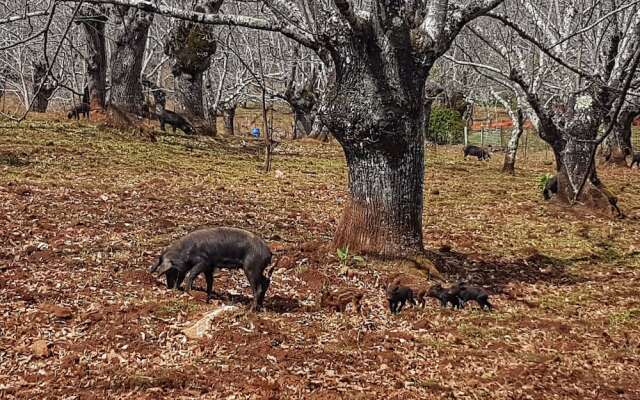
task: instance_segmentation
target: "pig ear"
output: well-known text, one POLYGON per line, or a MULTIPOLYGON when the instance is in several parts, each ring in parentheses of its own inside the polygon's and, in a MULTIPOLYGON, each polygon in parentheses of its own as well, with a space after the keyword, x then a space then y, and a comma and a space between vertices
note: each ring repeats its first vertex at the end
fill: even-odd
POLYGON ((160 277, 174 267, 170 260, 166 260, 166 258, 160 265, 158 270, 157 271, 157 276, 160 277))
POLYGON ((160 255, 155 263, 149 268, 149 272, 152 273, 159 267, 163 260, 163 256, 161 255, 160 255))

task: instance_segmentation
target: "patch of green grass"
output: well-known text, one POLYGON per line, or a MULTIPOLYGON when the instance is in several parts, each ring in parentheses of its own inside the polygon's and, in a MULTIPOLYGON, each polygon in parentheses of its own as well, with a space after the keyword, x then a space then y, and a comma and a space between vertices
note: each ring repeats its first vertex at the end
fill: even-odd
POLYGON ((624 310, 614 313, 609 316, 609 325, 613 327, 632 325, 637 326, 640 321, 640 308, 633 308, 624 310))

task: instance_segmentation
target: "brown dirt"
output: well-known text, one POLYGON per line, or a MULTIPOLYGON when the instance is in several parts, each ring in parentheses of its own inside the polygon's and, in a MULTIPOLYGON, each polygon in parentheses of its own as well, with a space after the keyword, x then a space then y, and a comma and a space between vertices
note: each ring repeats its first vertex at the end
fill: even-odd
POLYGON ((283 172, 285 179, 261 172, 260 144, 250 139, 192 138, 166 133, 153 143, 85 123, 35 119, 20 127, 0 125, 0 154, 24 154, 29 164, 0 166, 0 398, 161 399, 168 398, 303 399, 640 399, 640 190, 636 170, 606 168, 600 176, 617 197, 627 217, 624 221, 582 214, 544 201, 537 188, 538 178, 550 168, 541 152, 518 162, 516 177, 500 174, 501 160, 463 162, 461 147, 441 148, 427 156, 424 227, 428 257, 450 283, 463 278, 488 288, 496 311, 486 314, 472 304, 461 311, 443 310, 431 299, 424 310, 408 308, 397 316, 390 315, 385 305, 384 282, 399 269, 417 282, 426 283, 425 271, 410 263, 401 265, 369 258, 362 263, 347 259, 349 273, 344 274, 331 240, 345 200, 346 175, 341 150, 334 145, 283 142, 274 156, 275 168, 283 172), (247 228, 264 236, 280 257, 263 313, 251 314, 245 310, 252 297, 245 278, 240 272, 224 272, 214 281, 217 299, 208 305, 201 290, 189 294, 167 290, 145 271, 163 247, 172 240, 200 226, 225 225, 247 228), (326 282, 333 288, 356 288, 364 292, 363 317, 350 311, 343 314, 317 309, 318 290, 326 282), (180 331, 220 303, 240 305, 241 311, 229 313, 214 322, 206 339, 189 341, 180 331), (38 349, 45 357, 35 357, 30 348, 39 339, 38 349))

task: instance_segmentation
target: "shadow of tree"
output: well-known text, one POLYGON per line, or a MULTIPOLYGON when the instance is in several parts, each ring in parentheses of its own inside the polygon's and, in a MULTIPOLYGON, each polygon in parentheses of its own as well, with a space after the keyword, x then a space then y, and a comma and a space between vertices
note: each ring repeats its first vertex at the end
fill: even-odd
POLYGON ((574 263, 590 259, 583 257, 564 259, 553 257, 534 251, 527 257, 514 259, 482 257, 451 251, 443 252, 427 251, 426 256, 436 267, 439 271, 452 279, 458 280, 462 279, 473 283, 491 288, 496 293, 504 293, 505 287, 512 283, 525 283, 529 284, 544 283, 559 286, 573 285, 589 281, 587 277, 573 273, 569 269, 574 263))

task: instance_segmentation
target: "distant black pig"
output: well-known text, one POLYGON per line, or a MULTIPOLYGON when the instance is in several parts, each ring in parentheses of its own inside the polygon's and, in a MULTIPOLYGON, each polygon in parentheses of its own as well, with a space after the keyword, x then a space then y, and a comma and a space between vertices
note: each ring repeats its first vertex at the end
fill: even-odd
POLYGON ((80 115, 82 115, 86 118, 88 119, 89 117, 90 109, 90 105, 87 103, 81 103, 69 111, 68 115, 68 119, 74 118, 78 120, 80 119, 80 115))
POLYGON ((186 134, 190 134, 193 132, 193 128, 189 122, 182 116, 174 112, 166 110, 162 110, 158 115, 160 123, 160 129, 165 132, 165 124, 171 125, 175 134, 176 129, 180 129, 186 134))
POLYGON ((486 150, 474 145, 467 145, 464 149, 464 159, 466 160, 467 156, 474 156, 478 158, 478 160, 487 160, 491 158, 490 153, 486 150))
POLYGON ((413 290, 407 286, 403 286, 395 284, 391 284, 387 289, 386 293, 390 309, 392 313, 399 313, 402 309, 407 301, 416 306, 413 290))
MULTIPOLYGON (((221 227, 199 230, 191 233, 173 243, 162 253, 157 262, 150 268, 150 272, 155 273, 159 276, 167 273, 172 274, 171 279, 175 286, 180 284, 181 276, 185 277, 185 287, 187 291, 191 290, 193 282, 200 273, 205 273, 208 300, 212 298, 213 290, 213 275, 216 269, 227 268, 233 269, 242 268, 250 283, 254 296, 252 310, 259 310, 263 303, 265 294, 268 289, 273 268, 264 277, 263 272, 271 262, 272 254, 266 243, 253 233, 240 229, 228 227, 221 227)), ((169 285, 171 277, 167 276, 167 284, 169 285)))
POLYGON ((475 300, 479 304, 482 309, 487 309, 491 311, 493 307, 488 301, 489 295, 487 291, 481 287, 468 285, 465 283, 459 283, 455 288, 456 296, 461 300, 460 307, 463 308, 465 303, 471 300, 475 300))

